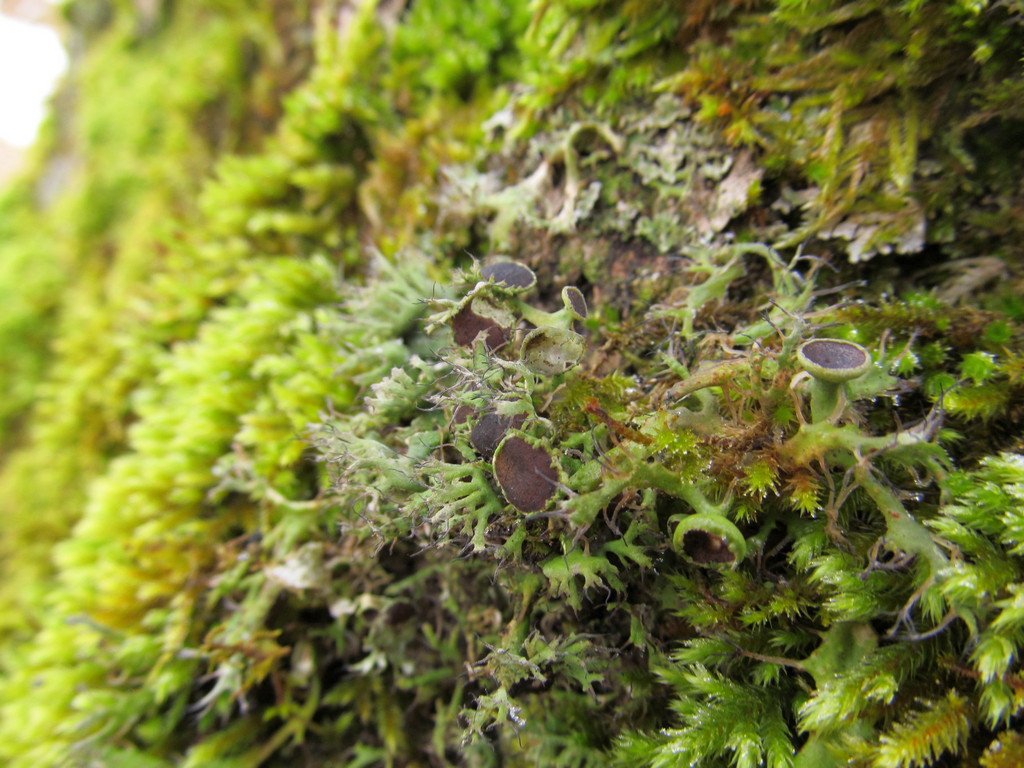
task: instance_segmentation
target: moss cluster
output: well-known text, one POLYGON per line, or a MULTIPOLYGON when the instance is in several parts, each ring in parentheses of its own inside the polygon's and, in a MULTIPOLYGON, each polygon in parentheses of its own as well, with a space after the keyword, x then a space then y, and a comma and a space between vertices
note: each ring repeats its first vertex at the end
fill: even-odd
POLYGON ((67 7, 80 61, 31 173, 0 200, 3 407, 0 758, 13 766, 539 765, 832 766, 1014 765, 1020 746, 1024 485, 1024 310, 1019 299, 1021 43, 1019 2, 606 2, 602 0, 139 4, 78 0, 67 7))
MULTIPOLYGON (((35 170, 3 192, 3 256, 5 307, 0 331, 5 351, 1 424, 5 457, 0 482, 4 518, 1 626, 5 632, 20 625, 26 608, 49 589, 49 547, 64 537, 81 512, 87 486, 113 456, 124 451, 126 427, 137 418, 130 403, 133 391, 156 375, 171 343, 193 337, 206 312, 228 289, 195 271, 191 282, 181 278, 195 267, 183 235, 198 216, 196 195, 218 152, 249 150, 273 124, 281 94, 289 85, 270 49, 284 53, 288 40, 276 37, 273 14, 227 3, 220 12, 187 9, 166 18, 152 18, 148 36, 141 17, 129 13, 114 15, 104 2, 80 2, 67 9, 80 24, 72 28, 70 44, 77 58, 75 71, 56 98, 58 108, 36 150, 35 170)), ((289 52, 285 57, 302 71, 308 66, 308 52, 289 52)))

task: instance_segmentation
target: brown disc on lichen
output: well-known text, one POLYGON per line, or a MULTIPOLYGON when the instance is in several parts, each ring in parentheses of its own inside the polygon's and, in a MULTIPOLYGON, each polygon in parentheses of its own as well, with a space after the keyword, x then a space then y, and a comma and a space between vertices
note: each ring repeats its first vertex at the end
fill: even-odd
POLYGON ((536 277, 533 271, 524 265, 514 262, 497 262, 486 266, 481 269, 481 275, 486 280, 492 280, 496 283, 504 285, 508 289, 518 292, 529 290, 536 282, 536 277))
POLYGON ((683 552, 694 562, 699 564, 720 563, 731 563, 735 561, 736 557, 729 547, 725 538, 704 530, 695 529, 684 533, 682 543, 683 552))
POLYGON ((524 512, 534 512, 542 510, 554 494, 558 483, 558 474, 551 456, 545 449, 533 446, 524 439, 515 435, 504 437, 494 455, 493 467, 495 477, 504 496, 511 505, 524 512))
POLYGON ((462 346, 471 346, 480 333, 485 333, 484 343, 487 349, 492 351, 504 345, 508 339, 508 331, 500 326, 495 320, 476 314, 468 303, 451 320, 451 326, 456 343, 462 346))
POLYGON ((469 420, 476 412, 472 406, 464 404, 460 404, 455 409, 452 415, 452 424, 462 424, 469 420))
POLYGON ((470 441, 477 453, 486 460, 491 460, 498 445, 510 428, 520 428, 525 420, 525 415, 503 416, 496 413, 487 413, 473 427, 470 434, 470 441))
POLYGON ((856 378, 864 374, 871 365, 871 356, 863 346, 852 342, 834 339, 816 339, 803 343, 798 350, 798 358, 805 369, 814 377, 827 382, 838 383, 856 378))
POLYGON ((693 562, 702 565, 712 565, 719 564, 734 565, 745 557, 747 549, 744 537, 732 522, 719 514, 693 514, 682 517, 673 535, 673 545, 676 551, 693 562))
POLYGON ((588 309, 586 301, 581 291, 574 286, 567 286, 562 289, 563 304, 580 320, 585 320, 588 315, 588 309))

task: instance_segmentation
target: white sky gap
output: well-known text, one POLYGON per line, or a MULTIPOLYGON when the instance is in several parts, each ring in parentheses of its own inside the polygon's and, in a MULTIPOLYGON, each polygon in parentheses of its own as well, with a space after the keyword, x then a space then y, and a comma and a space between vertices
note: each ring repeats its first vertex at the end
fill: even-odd
POLYGON ((46 25, 27 22, 0 14, 0 139, 20 148, 32 145, 46 112, 46 102, 67 66, 67 55, 56 32, 46 25))

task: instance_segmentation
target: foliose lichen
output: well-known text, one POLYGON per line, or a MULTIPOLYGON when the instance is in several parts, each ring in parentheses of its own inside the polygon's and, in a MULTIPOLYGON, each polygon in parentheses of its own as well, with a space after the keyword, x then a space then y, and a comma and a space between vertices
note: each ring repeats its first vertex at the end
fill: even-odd
POLYGON ((87 61, 69 138, 55 127, 52 163, 0 205, 5 295, 25 297, 0 325, 8 349, 3 476, 5 515, 0 757, 15 766, 502 765, 897 766, 1013 764, 1020 707, 1023 362, 1020 290, 1019 3, 874 3, 448 2, 189 6, 78 1, 68 12, 83 30, 87 61), (66 198, 41 204, 34 195, 61 166, 79 168, 66 198), (838 349, 850 376, 838 382, 827 349, 838 349))

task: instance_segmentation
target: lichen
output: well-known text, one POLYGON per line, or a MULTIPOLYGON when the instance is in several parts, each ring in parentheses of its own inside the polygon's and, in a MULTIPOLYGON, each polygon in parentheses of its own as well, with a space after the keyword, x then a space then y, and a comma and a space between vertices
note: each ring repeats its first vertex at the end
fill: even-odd
POLYGON ((536 765, 1008 765, 1019 750, 1021 524, 1024 306, 1020 294, 1019 2, 817 3, 496 2, 135 4, 79 0, 67 10, 84 53, 35 168, 0 203, 4 361, 3 555, 0 756, 9 765, 536 765), (829 381, 822 346, 848 352, 850 375, 829 381))

